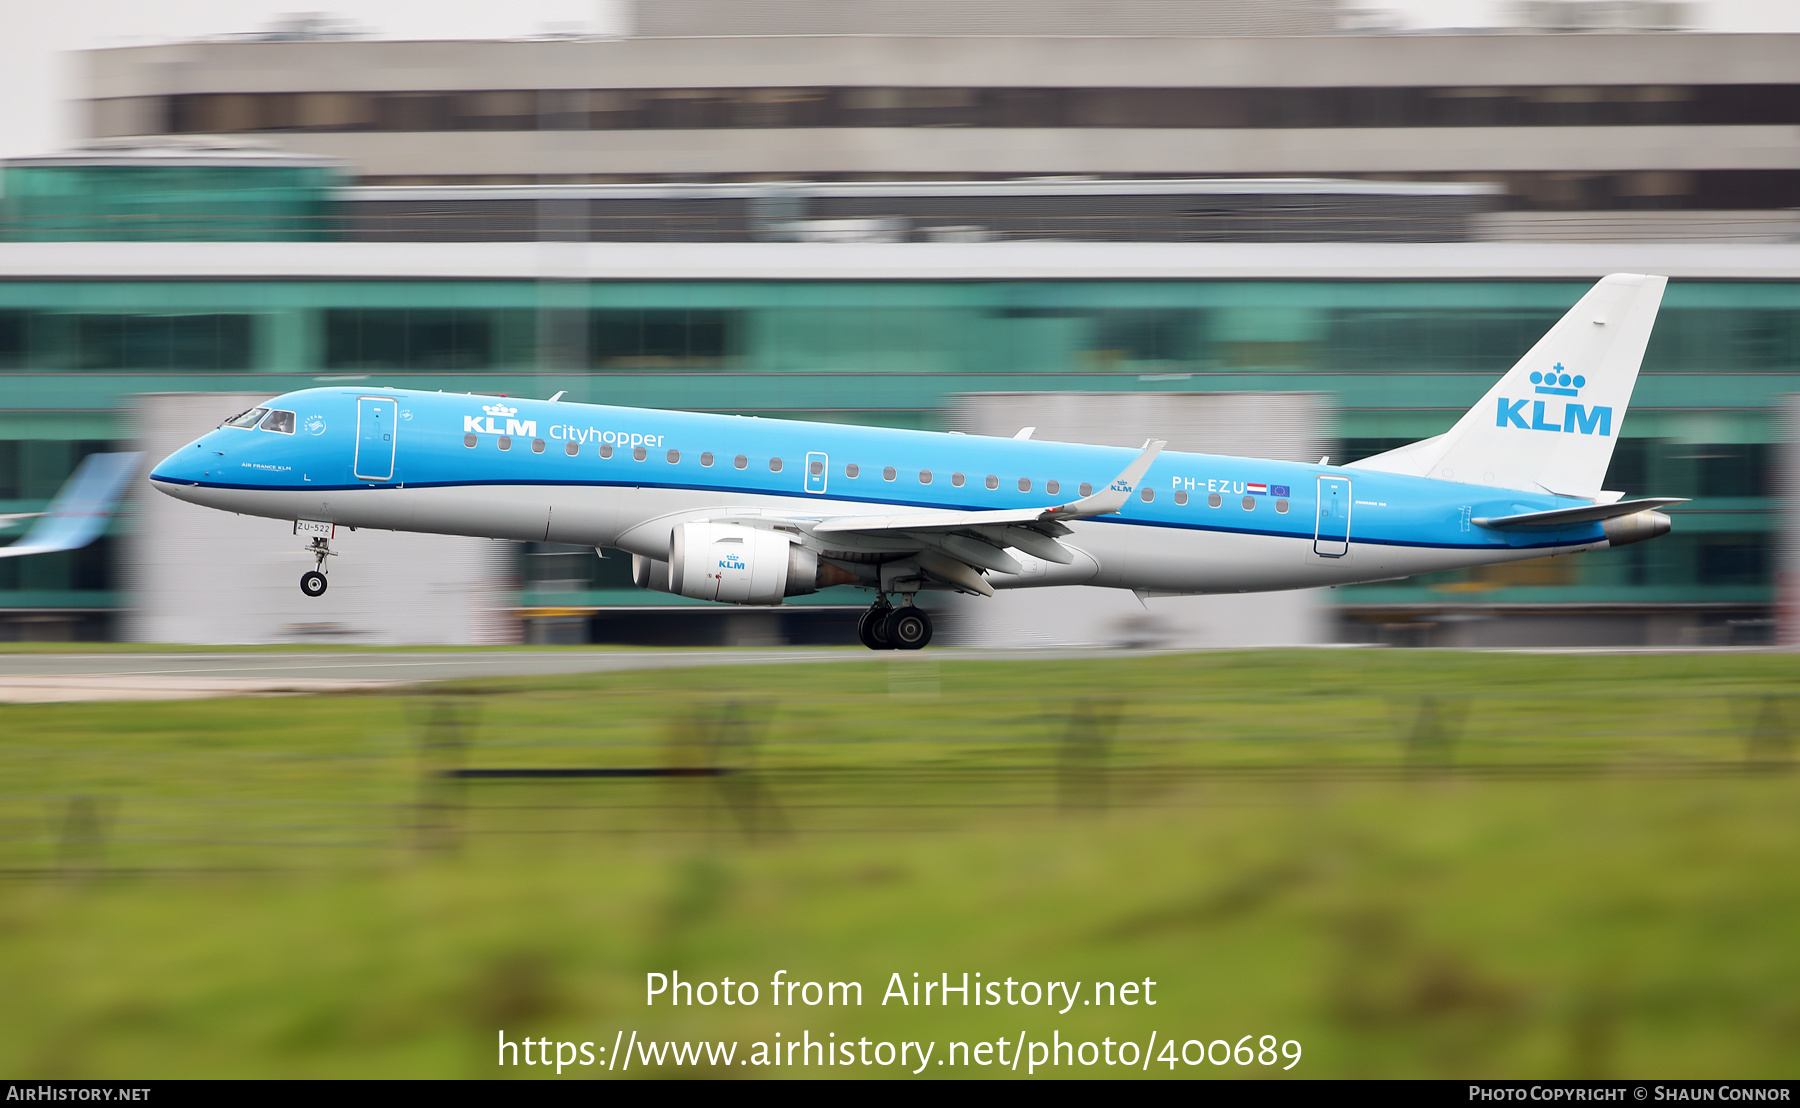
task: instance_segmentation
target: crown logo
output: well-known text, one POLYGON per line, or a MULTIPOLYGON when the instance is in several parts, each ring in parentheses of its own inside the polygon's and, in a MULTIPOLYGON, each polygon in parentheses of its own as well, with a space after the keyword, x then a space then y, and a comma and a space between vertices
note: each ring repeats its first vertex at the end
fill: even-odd
POLYGON ((504 418, 513 416, 517 414, 518 409, 499 403, 489 405, 484 405, 482 411, 491 416, 504 418))
POLYGON ((1548 372, 1533 371, 1530 375, 1530 382, 1537 387, 1533 390, 1539 394, 1565 396, 1578 396, 1580 389, 1587 384, 1585 377, 1578 374, 1572 376, 1566 372, 1563 364, 1559 362, 1548 372))

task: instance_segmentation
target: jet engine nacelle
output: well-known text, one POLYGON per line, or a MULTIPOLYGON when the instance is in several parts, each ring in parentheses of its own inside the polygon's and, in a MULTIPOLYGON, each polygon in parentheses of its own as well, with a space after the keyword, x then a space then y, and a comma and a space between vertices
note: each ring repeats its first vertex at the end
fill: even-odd
POLYGON ((679 525, 673 531, 668 570, 668 591, 693 598, 748 605, 779 605, 786 596, 814 593, 820 585, 820 565, 817 553, 794 542, 786 533, 722 523, 692 522, 679 525))

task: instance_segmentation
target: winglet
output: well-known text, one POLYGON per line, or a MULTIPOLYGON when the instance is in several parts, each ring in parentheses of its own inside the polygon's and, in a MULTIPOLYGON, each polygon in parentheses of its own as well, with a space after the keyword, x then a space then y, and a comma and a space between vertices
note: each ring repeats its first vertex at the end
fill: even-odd
POLYGON ((1116 513, 1122 509, 1154 461, 1166 444, 1164 440, 1152 440, 1145 449, 1107 488, 1074 502, 1046 509, 1041 518, 1046 520, 1080 518, 1116 513))

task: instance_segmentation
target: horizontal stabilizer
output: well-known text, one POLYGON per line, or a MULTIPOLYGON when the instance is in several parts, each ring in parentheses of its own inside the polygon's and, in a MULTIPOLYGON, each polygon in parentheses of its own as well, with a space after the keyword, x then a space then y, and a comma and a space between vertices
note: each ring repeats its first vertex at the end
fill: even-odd
POLYGON ((141 454, 127 452, 88 455, 59 491, 48 510, 19 542, 0 549, 0 559, 84 548, 100 535, 126 485, 137 470, 141 454))
POLYGON ((1687 498, 1647 498, 1637 500, 1528 513, 1502 517, 1480 517, 1470 520, 1474 525, 1497 530, 1546 530, 1626 516, 1687 502, 1687 498))

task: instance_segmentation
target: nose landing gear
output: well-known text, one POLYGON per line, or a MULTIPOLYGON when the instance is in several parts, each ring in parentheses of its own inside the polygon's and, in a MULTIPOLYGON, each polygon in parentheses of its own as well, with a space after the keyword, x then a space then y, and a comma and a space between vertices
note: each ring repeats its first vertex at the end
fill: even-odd
POLYGON ((921 649, 931 641, 933 630, 929 614, 914 606, 908 595, 901 606, 895 607, 882 595, 858 620, 858 638, 868 649, 879 650, 891 649, 914 650, 921 649))
POLYGON ((329 539, 324 537, 314 537, 306 551, 316 558, 316 570, 304 573, 301 579, 301 587, 303 594, 310 598, 317 598, 326 592, 328 585, 326 577, 326 559, 337 554, 329 548, 329 539))

